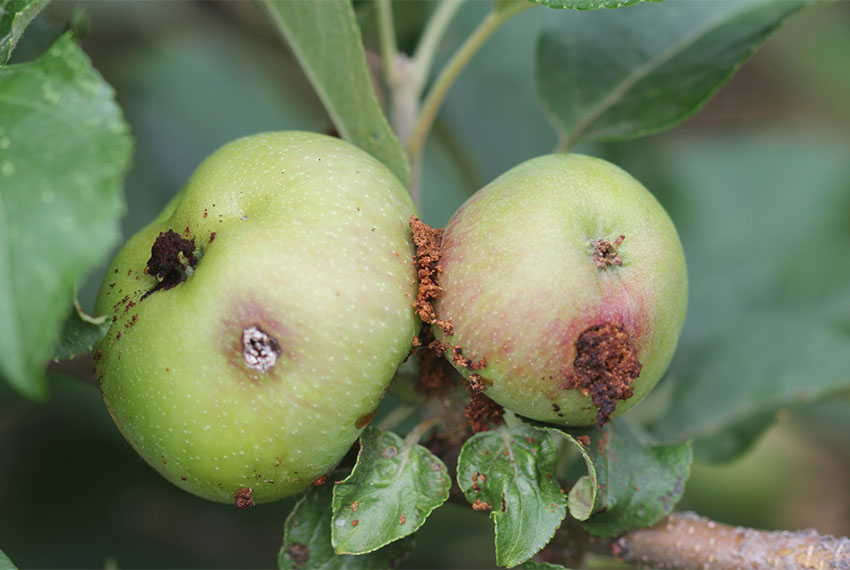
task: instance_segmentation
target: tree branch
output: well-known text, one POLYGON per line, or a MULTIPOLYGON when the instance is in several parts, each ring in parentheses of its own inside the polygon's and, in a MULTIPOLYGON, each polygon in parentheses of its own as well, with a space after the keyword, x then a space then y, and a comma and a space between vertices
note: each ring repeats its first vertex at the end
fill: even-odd
POLYGON ((850 539, 820 534, 812 529, 796 531, 763 531, 720 524, 692 513, 674 513, 653 527, 628 532, 617 538, 609 539, 591 538, 588 546, 595 552, 613 555, 627 562, 647 567, 725 569, 835 569, 850 570, 850 539))

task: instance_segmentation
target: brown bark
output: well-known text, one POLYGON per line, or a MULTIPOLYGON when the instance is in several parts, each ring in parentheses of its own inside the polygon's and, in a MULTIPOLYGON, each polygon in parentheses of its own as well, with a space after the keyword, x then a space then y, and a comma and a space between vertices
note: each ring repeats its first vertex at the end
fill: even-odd
POLYGON ((646 567, 661 568, 749 569, 850 569, 850 539, 820 534, 812 529, 797 531, 763 531, 720 524, 692 513, 674 513, 653 527, 632 531, 609 541, 592 539, 594 550, 612 554, 625 561, 646 567))

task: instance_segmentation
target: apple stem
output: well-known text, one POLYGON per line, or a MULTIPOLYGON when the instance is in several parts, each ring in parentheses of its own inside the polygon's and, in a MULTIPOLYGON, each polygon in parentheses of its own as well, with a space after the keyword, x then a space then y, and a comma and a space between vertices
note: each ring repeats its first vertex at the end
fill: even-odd
POLYGON ((384 431, 388 431, 394 429, 403 422, 415 412, 417 408, 415 406, 407 405, 399 405, 391 411, 377 423, 376 427, 384 431))
POLYGON ((508 429, 513 429, 522 426, 522 422, 515 414, 515 413, 507 409, 504 409, 503 418, 508 429))
POLYGON ((418 95, 415 91, 415 86, 413 66, 411 60, 404 54, 398 51, 394 26, 392 6, 390 0, 380 0, 376 3, 378 18, 378 31, 383 71, 383 78, 389 92, 390 104, 390 123, 400 141, 404 140, 412 125, 418 112, 418 95))
MULTIPOLYGON (((454 82, 472 58, 500 26, 521 12, 533 6, 533 3, 514 3, 505 8, 493 10, 485 17, 452 56, 440 72, 431 89, 423 101, 421 110, 408 137, 402 139, 406 144, 412 172, 410 193, 416 203, 418 201, 421 181, 419 177, 421 170, 419 166, 424 152, 425 143, 441 106, 454 82)), ((451 8, 447 6, 448 15, 439 14, 441 21, 437 23, 445 27, 453 13, 451 8)), ((430 62, 431 56, 422 55, 418 62, 430 62)), ((435 18, 439 15, 435 9, 435 18)))
POLYGON ((389 87, 394 88, 398 81, 398 71, 396 61, 397 53, 397 49, 392 10, 390 0, 379 0, 376 4, 378 17, 379 31, 379 37, 383 66, 384 77, 389 87))
POLYGON ((437 425, 440 420, 440 416, 435 416, 421 422, 411 430, 405 438, 405 447, 411 447, 417 443, 427 432, 437 425))
POLYGON ((412 59, 398 51, 395 34, 391 4, 389 0, 381 0, 377 3, 380 43, 385 81, 390 91, 391 105, 391 125, 401 141, 406 141, 410 136, 419 115, 419 103, 437 50, 441 40, 454 16, 461 5, 463 0, 443 0, 437 4, 423 31, 420 41, 412 59))
POLYGON ((437 50, 441 40, 454 16, 462 4, 462 0, 442 0, 437 5, 427 23, 413 57, 414 77, 414 85, 417 98, 422 94, 437 50))
MULTIPOLYGON (((409 139, 420 114, 420 101, 436 51, 453 17, 461 5, 461 0, 443 0, 437 5, 427 23, 412 59, 398 51, 395 34, 392 11, 390 0, 378 0, 377 5, 380 44, 385 82, 387 86, 391 103, 390 107, 390 122, 400 141, 405 142, 409 139)), ((411 175, 413 182, 410 189, 411 196, 417 207, 421 209, 421 202, 419 194, 419 179, 421 166, 417 160, 411 163, 411 175)))
POLYGON ((377 5, 379 38, 383 67, 383 77, 389 92, 390 102, 390 122, 399 140, 404 141, 412 128, 419 111, 419 94, 416 83, 416 73, 413 62, 404 54, 398 51, 395 34, 392 9, 390 0, 378 0, 377 5))

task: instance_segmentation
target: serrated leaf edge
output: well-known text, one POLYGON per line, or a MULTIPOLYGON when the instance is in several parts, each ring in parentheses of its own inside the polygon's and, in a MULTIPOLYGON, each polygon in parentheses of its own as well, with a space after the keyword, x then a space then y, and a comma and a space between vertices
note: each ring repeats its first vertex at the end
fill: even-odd
MULTIPOLYGON (((361 551, 346 551, 338 548, 336 536, 336 527, 333 523, 338 516, 336 487, 335 485, 332 502, 331 533, 331 541, 334 551, 338 555, 360 555, 374 552, 388 545, 411 536, 422 527, 430 515, 447 501, 450 495, 450 486, 447 487, 443 496, 434 497, 439 501, 429 509, 423 509, 421 518, 416 526, 411 525, 411 530, 403 535, 381 543, 373 548, 361 551)), ((406 456, 403 465, 418 446, 443 468, 443 472, 447 473, 447 468, 443 462, 426 448, 418 444, 418 442, 402 438, 393 432, 381 430, 369 425, 364 432, 370 431, 378 431, 382 434, 389 434, 398 441, 398 447, 403 449, 406 456)), ((363 450, 363 435, 359 441, 360 449, 352 471, 343 480, 336 482, 340 485, 347 483, 354 476, 357 469, 362 464, 363 450)), ((344 506, 339 504, 340 509, 344 506)))

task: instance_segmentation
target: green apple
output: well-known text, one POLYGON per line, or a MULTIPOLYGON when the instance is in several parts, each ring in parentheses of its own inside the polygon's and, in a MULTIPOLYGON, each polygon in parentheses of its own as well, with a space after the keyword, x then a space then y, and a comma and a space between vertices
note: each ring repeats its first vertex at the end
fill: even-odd
POLYGON ((97 313, 112 315, 112 329, 95 350, 96 369, 104 400, 119 429, 143 458, 169 480, 200 497, 242 505, 278 499, 298 492, 335 466, 370 420, 394 372, 408 354, 418 323, 410 303, 417 287, 407 218, 415 211, 404 187, 380 162, 350 144, 328 136, 302 132, 274 132, 242 138, 224 146, 202 163, 184 188, 152 223, 130 239, 113 260, 97 299, 97 313))
POLYGON ((655 385, 669 365, 684 322, 687 297, 687 279, 684 255, 676 230, 663 208, 639 182, 611 163, 587 156, 561 154, 540 157, 516 166, 475 194, 456 213, 445 228, 441 248, 441 291, 434 304, 437 320, 450 322, 450 326, 434 326, 436 335, 454 349, 447 351, 459 371, 497 403, 532 419, 570 425, 606 424, 612 416, 633 406, 655 385))

